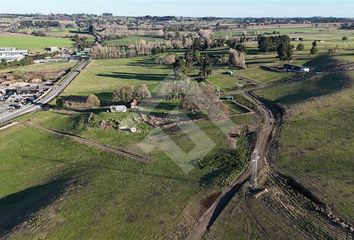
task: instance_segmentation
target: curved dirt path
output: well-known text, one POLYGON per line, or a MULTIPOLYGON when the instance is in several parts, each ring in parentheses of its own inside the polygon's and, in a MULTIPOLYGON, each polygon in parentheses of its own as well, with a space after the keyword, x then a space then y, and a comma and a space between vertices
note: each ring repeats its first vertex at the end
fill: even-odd
POLYGON ((72 140, 81 144, 85 144, 86 145, 91 146, 99 150, 111 153, 125 158, 132 159, 142 162, 146 162, 150 161, 150 157, 148 156, 137 153, 130 150, 124 149, 103 144, 97 142, 93 140, 87 139, 77 135, 52 129, 45 128, 36 124, 32 122, 28 121, 24 123, 29 126, 51 134, 63 137, 69 138, 72 140))
MULTIPOLYGON (((232 186, 227 187, 215 202, 203 215, 198 221, 186 239, 193 240, 197 240, 201 239, 217 219, 232 198, 242 187, 245 183, 249 181, 252 174, 253 165, 250 162, 247 167, 235 181, 230 185, 232 186)), ((278 126, 276 117, 273 113, 260 98, 259 98, 253 93, 254 89, 244 92, 247 99, 256 104, 258 108, 258 112, 264 116, 264 123, 263 127, 258 136, 256 144, 260 158, 258 166, 260 170, 266 163, 267 165, 266 157, 273 133, 278 126)), ((262 87, 256 88, 261 89, 262 87)))

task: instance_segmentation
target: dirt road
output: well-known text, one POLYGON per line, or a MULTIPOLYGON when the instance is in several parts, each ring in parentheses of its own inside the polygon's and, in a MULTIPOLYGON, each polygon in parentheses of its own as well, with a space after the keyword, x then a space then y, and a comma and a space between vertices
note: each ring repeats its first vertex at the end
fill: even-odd
MULTIPOLYGON (((242 187, 246 182, 248 182, 252 174, 253 167, 250 163, 248 166, 236 180, 230 186, 226 188, 220 196, 215 202, 203 215, 192 229, 187 239, 193 240, 197 240, 201 239, 217 219, 223 210, 232 198, 242 187)), ((245 92, 245 96, 252 102, 256 104, 258 108, 258 112, 264 116, 264 124, 262 129, 258 135, 256 145, 256 149, 258 149, 259 156, 260 156, 258 165, 260 170, 267 163, 266 158, 268 149, 271 142, 270 140, 277 126, 277 121, 276 117, 273 113, 264 102, 253 93, 253 89, 245 92)))

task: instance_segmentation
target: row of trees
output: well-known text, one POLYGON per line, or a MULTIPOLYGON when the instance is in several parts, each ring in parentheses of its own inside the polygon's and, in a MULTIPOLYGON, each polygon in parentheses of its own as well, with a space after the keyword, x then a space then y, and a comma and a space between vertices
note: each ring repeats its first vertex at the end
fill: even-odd
POLYGON ((5 62, 7 61, 3 59, 0 61, 0 69, 4 69, 6 68, 13 67, 24 66, 33 64, 33 59, 34 61, 33 57, 25 57, 25 58, 18 61, 9 62, 5 62))
POLYGON ((202 81, 206 80, 208 77, 212 72, 212 61, 208 55, 207 54, 203 56, 201 54, 199 50, 195 49, 190 49, 185 53, 184 57, 176 57, 176 59, 174 65, 173 64, 174 70, 175 78, 180 80, 186 78, 192 71, 194 65, 200 66, 199 67, 199 72, 198 79, 202 81))
POLYGON ((87 37, 80 37, 77 33, 72 39, 75 43, 75 47, 78 49, 83 50, 84 48, 88 48, 92 47, 94 43, 90 41, 89 40, 87 37))
POLYGON ((134 87, 130 86, 125 86, 121 87, 114 91, 113 96, 113 101, 121 102, 125 102, 125 103, 129 102, 133 99, 135 99, 138 101, 142 101, 142 100, 151 98, 151 94, 148 88, 145 84, 141 84, 134 87))
POLYGON ((62 27, 60 23, 57 21, 41 21, 23 20, 25 21, 20 21, 19 26, 19 28, 60 28, 62 27))

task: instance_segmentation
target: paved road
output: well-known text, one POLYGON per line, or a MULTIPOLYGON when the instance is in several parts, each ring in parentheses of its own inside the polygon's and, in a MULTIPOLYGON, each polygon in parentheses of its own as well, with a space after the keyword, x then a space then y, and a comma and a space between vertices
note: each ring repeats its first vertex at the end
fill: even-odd
POLYGON ((43 95, 32 104, 24 106, 21 108, 15 111, 11 112, 7 112, 3 114, 0 114, 0 123, 3 123, 11 120, 18 117, 35 111, 39 109, 44 105, 50 102, 62 92, 80 73, 90 62, 92 60, 88 59, 85 59, 80 63, 70 72, 66 75, 66 77, 57 84, 51 88, 48 92, 43 95))

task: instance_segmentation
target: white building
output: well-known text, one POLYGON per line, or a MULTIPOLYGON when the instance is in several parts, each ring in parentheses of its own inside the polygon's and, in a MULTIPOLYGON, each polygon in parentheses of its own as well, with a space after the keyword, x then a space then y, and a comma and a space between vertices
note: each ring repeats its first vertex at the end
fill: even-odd
POLYGON ((26 50, 20 50, 13 47, 0 47, 0 61, 4 60, 7 62, 17 61, 21 60, 26 56, 28 55, 28 51, 26 50))
POLYGON ((123 105, 120 105, 116 106, 110 106, 110 112, 127 112, 127 107, 123 105))

